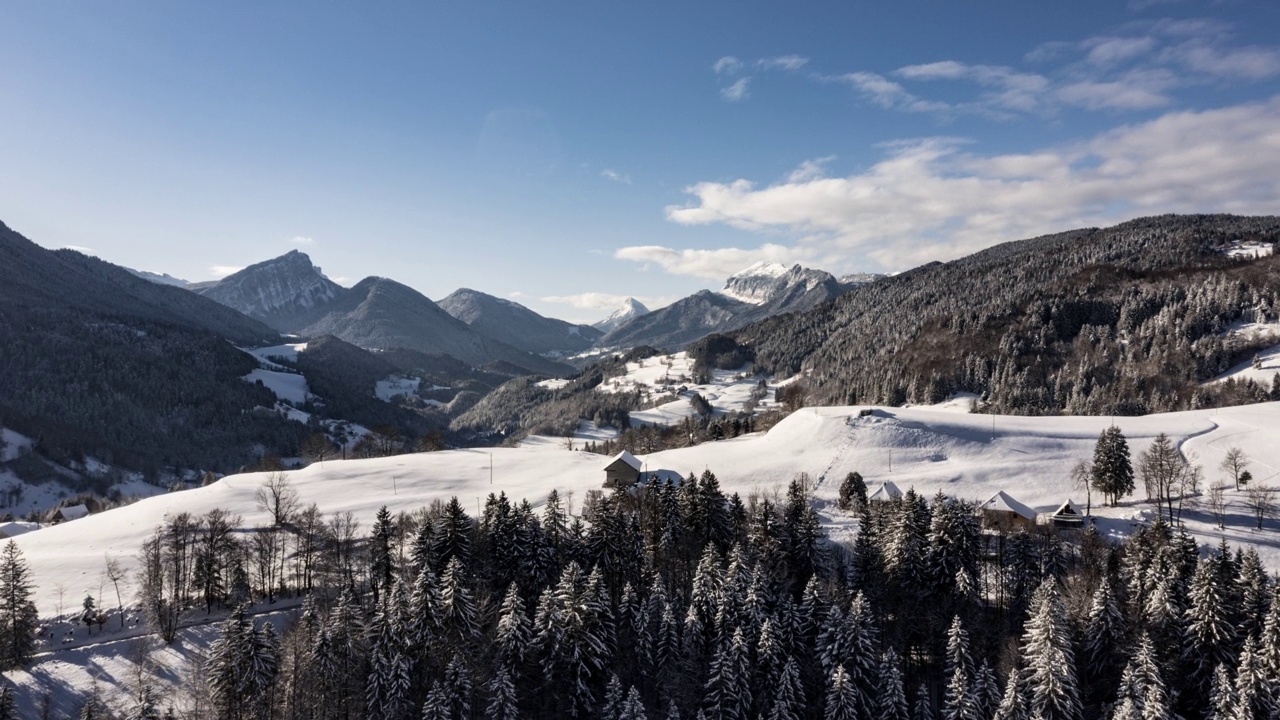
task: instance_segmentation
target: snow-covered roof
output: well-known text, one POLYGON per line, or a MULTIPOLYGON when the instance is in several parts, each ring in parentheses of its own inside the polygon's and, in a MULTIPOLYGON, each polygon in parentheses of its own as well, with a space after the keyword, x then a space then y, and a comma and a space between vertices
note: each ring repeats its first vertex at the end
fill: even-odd
POLYGON ((905 494, 891 481, 886 481, 873 493, 868 497, 868 501, 881 502, 901 499, 905 494))
POLYGON ((607 469, 619 461, 623 462, 637 471, 641 470, 643 466, 642 462, 628 451, 624 450, 612 459, 605 465, 605 469, 607 469))
POLYGON ((1064 503, 1055 510, 1054 515, 1078 515, 1080 514, 1075 508, 1071 499, 1067 499, 1064 503))
POLYGON ((61 508, 59 511, 63 520, 73 520, 83 518, 90 514, 86 505, 81 504, 61 508))
POLYGON ((979 507, 983 510, 1010 512, 1014 513, 1029 520, 1035 520, 1037 516, 1036 512, 1026 505, 1017 500, 1003 491, 999 491, 979 507))

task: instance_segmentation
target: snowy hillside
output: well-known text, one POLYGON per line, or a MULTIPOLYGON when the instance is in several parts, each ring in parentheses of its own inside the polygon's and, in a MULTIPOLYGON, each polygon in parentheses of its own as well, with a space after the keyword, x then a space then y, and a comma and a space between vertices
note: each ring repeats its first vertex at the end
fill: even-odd
POLYGON ((626 364, 626 374, 608 379, 599 386, 599 391, 621 393, 639 391, 651 397, 677 395, 674 399, 631 413, 632 425, 672 425, 696 413, 689 399, 695 394, 699 394, 710 403, 714 415, 742 411, 753 405, 756 409, 763 410, 775 407, 774 397, 777 385, 766 381, 763 397, 753 399, 753 394, 758 392, 760 379, 753 377, 748 367, 733 371, 713 370, 710 383, 696 384, 691 381, 693 362, 684 351, 670 355, 653 357, 626 364))
MULTIPOLYGON (((818 480, 816 497, 827 504, 835 500, 840 477, 858 470, 873 490, 886 479, 929 495, 939 492, 982 501, 1001 490, 1043 513, 1069 497, 1084 505, 1083 493, 1071 488, 1069 474, 1075 461, 1091 457, 1095 439, 1111 419, 1092 417, 996 417, 988 416, 922 409, 878 409, 864 418, 856 407, 801 409, 770 431, 641 457, 650 469, 666 468, 685 474, 711 468, 729 493, 774 492, 802 471, 818 480)), ((366 529, 380 505, 404 512, 455 494, 473 509, 492 491, 539 502, 553 487, 580 499, 587 490, 602 487, 604 458, 549 442, 511 449, 446 451, 367 460, 331 461, 289 473, 304 505, 314 502, 328 515, 352 510, 366 529)), ((135 551, 166 514, 224 509, 244 517, 245 528, 270 521, 256 506, 254 496, 265 474, 233 475, 209 486, 155 497, 118 509, 24 535, 16 540, 34 568, 41 614, 53 613, 58 585, 72 593, 97 592, 106 552, 133 568, 135 551)), ((1253 460, 1251 470, 1259 482, 1280 484, 1280 465, 1272 450, 1280 440, 1280 402, 1261 405, 1117 419, 1136 457, 1159 431, 1168 433, 1185 453, 1204 465, 1207 481, 1222 479, 1217 466, 1229 446, 1240 446, 1253 460)), ((1280 568, 1280 533, 1273 527, 1256 533, 1235 491, 1227 491, 1234 504, 1225 536, 1233 543, 1254 543, 1272 568, 1280 568)), ((1095 497, 1094 512, 1106 532, 1127 534, 1133 523, 1153 513, 1151 506, 1131 498, 1118 508, 1100 508, 1095 497)), ((1220 536, 1204 512, 1191 511, 1188 526, 1203 543, 1216 543, 1220 536)), ((836 536, 846 535, 848 522, 828 508, 823 514, 836 536)))

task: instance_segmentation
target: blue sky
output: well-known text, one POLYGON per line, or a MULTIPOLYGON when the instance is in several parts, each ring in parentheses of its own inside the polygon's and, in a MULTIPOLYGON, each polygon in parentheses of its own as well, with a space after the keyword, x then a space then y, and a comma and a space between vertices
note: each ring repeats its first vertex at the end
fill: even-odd
POLYGON ((1162 212, 1280 212, 1280 6, 1270 0, 1149 0, 1060 3, 995 2, 667 3, 489 3, 420 1, 355 4, 10 2, 0 7, 0 218, 45 247, 78 246, 116 263, 201 281, 298 247, 334 278, 349 283, 369 274, 396 278, 438 299, 461 285, 512 298, 549 315, 594 321, 628 294, 657 305, 707 286, 758 260, 797 262, 837 272, 901 270, 929 260, 950 259, 1005 240, 1162 212))

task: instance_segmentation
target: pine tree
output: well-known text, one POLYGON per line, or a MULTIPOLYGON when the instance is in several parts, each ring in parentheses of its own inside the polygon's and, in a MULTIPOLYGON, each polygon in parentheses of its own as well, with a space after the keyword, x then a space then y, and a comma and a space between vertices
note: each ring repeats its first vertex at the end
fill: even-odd
POLYGON ((788 658, 783 666, 779 679, 773 689, 772 697, 769 702, 769 708, 768 720, 799 720, 803 716, 804 702, 804 691, 799 667, 793 658, 788 658))
POLYGON ((460 655, 455 654, 446 669, 444 680, 444 686, 446 690, 446 697, 449 703, 451 717, 465 720, 471 717, 473 687, 470 674, 460 655))
POLYGON ((1117 426, 1112 425, 1102 432, 1095 447, 1092 469, 1092 477, 1093 487, 1104 495, 1105 500, 1113 506, 1122 498, 1132 493, 1134 489, 1134 474, 1126 438, 1117 426))
POLYGON ((1015 667, 1009 674, 1001 701, 994 715, 994 720, 1030 720, 1021 672, 1015 667))
POLYGON ((366 702, 370 716, 395 720, 407 717, 411 706, 409 695, 411 680, 411 666, 404 647, 404 633, 397 623, 397 613, 391 593, 384 592, 379 608, 371 620, 369 630, 369 673, 366 691, 366 702))
POLYGON ((1087 677, 1098 683, 1115 675, 1118 671, 1121 643, 1126 634, 1125 619, 1109 576, 1104 576, 1093 596, 1086 624, 1083 652, 1087 677))
POLYGON ((1025 626, 1022 654, 1027 666, 1027 687, 1031 714, 1043 720, 1079 720, 1083 714, 1076 677, 1070 632, 1055 582, 1049 579, 1041 587, 1033 601, 1031 615, 1025 626))
POLYGON ((1228 608, 1226 589, 1222 587, 1218 568, 1220 560, 1202 559, 1197 565, 1189 591, 1190 605, 1186 612, 1186 643, 1183 649, 1182 656, 1197 696, 1203 697, 1210 687, 1216 667, 1233 661, 1235 641, 1234 626, 1227 614, 1228 608))
POLYGON ((499 610, 499 616, 494 641, 499 663, 509 670, 514 671, 522 662, 531 639, 530 623, 516 584, 512 583, 508 588, 499 610))
POLYGON ((750 686, 750 661, 747 644, 741 630, 737 630, 728 642, 724 642, 712 661, 705 694, 704 709, 707 720, 747 720, 752 703, 752 694, 750 686))
POLYGON ((881 657, 879 673, 879 686, 878 701, 875 714, 871 716, 882 720, 909 720, 909 710, 906 697, 904 684, 897 657, 893 650, 889 649, 881 657))
POLYGON ((861 514, 865 509, 867 502, 867 488, 863 478, 858 472, 849 472, 841 483, 839 491, 839 507, 843 510, 861 514))
POLYGON ((0 553, 0 670, 21 667, 30 659, 35 647, 35 632, 39 622, 37 610, 31 599, 34 589, 30 577, 30 569, 16 543, 11 539, 0 553))
POLYGON ((428 693, 424 703, 421 715, 421 720, 455 720, 452 710, 453 703, 447 688, 440 682, 436 680, 428 693))
POLYGON ((1209 699, 1206 720, 1231 720, 1237 704, 1234 687, 1229 674, 1225 665, 1218 665, 1215 669, 1209 699))
POLYGON ((518 720, 519 716, 517 707, 515 686, 506 668, 500 667, 496 672, 488 685, 490 701, 486 709, 486 720, 518 720))
POLYGON ((624 700, 622 684, 615 672, 610 677, 606 685, 605 695, 599 720, 618 720, 624 700))
POLYGON ((824 720, 857 720, 858 716, 856 690, 843 667, 837 667, 830 679, 825 698, 824 720))
POLYGON ((647 716, 639 690, 632 686, 619 714, 619 720, 647 720, 647 716))
POLYGON ((934 720, 934 714, 933 705, 929 695, 927 687, 923 683, 917 687, 915 702, 913 707, 912 720, 934 720))
POLYGON ((161 715, 156 703, 153 689, 150 684, 144 683, 138 688, 138 695, 125 715, 125 720, 161 720, 161 715))
POLYGON ((455 555, 448 560, 440 580, 440 623, 456 641, 463 642, 471 640, 478 632, 476 607, 470 590, 467 585, 468 575, 459 557, 455 555))
POLYGON ((377 513, 368 546, 371 586, 374 596, 374 601, 378 602, 381 593, 389 593, 394 569, 391 554, 391 547, 395 531, 395 526, 388 508, 384 504, 377 513))
POLYGON ((1269 699, 1266 695, 1267 678, 1263 675, 1263 669, 1258 661, 1256 637, 1249 637, 1245 643, 1239 655, 1235 685, 1235 708, 1231 720, 1260 720, 1268 716, 1269 699))

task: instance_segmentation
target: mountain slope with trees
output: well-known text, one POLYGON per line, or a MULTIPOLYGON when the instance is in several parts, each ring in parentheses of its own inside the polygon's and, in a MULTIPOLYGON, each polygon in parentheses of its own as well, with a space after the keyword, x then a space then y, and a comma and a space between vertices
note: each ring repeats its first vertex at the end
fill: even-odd
POLYGON ((1256 352, 1258 341, 1243 341, 1225 331, 1236 321, 1275 322, 1280 308, 1280 256, 1234 257, 1226 251, 1245 242, 1273 245, 1280 237, 1280 217, 1169 216, 1139 219, 1106 229, 1085 229, 1003 244, 950 263, 933 263, 859 287, 810 311, 768 319, 738 331, 734 336, 755 350, 758 369, 785 377, 804 371, 809 402, 819 404, 936 402, 960 390, 980 394, 982 407, 1004 413, 1134 414, 1266 400, 1272 388, 1237 383, 1201 384, 1256 352))

